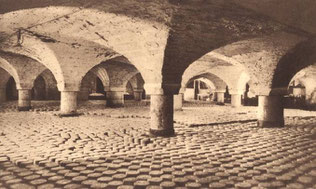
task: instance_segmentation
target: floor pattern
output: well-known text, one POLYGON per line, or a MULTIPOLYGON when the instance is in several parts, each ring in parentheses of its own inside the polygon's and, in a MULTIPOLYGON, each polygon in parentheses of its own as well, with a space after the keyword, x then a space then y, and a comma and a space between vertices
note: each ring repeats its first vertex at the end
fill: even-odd
POLYGON ((136 107, 99 110, 85 107, 86 114, 78 117, 60 118, 52 111, 17 112, 4 109, 0 115, 0 188, 102 188, 303 188, 316 188, 316 116, 312 116, 313 112, 286 110, 286 124, 285 128, 258 128, 253 120, 255 113, 255 109, 251 108, 232 109, 231 107, 213 106, 211 107, 188 107, 181 111, 175 113, 175 124, 176 136, 169 138, 158 137, 154 138, 148 136, 149 125, 148 114, 148 107, 136 107))

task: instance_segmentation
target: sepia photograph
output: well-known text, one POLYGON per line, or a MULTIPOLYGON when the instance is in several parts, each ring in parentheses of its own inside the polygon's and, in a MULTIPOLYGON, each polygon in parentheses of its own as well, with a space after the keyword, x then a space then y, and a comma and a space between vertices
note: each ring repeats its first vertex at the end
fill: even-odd
POLYGON ((87 189, 94 188, 119 189, 316 189, 316 0, 0 0, 0 189, 87 189))

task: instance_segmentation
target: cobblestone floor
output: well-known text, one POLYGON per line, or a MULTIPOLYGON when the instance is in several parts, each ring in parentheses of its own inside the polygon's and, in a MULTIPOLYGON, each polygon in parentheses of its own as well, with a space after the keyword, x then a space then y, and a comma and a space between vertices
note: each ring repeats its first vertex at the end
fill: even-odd
POLYGON ((175 113, 175 124, 176 136, 169 138, 152 138, 147 135, 149 127, 149 106, 141 106, 124 108, 104 109, 99 106, 81 105, 78 112, 85 113, 78 117, 60 118, 56 115, 56 108, 54 102, 47 102, 43 105, 37 104, 32 112, 15 112, 14 107, 11 103, 2 106, 0 114, 0 188, 98 188, 305 188, 316 188, 316 112, 285 110, 287 127, 274 129, 268 128, 258 128, 255 121, 256 113, 255 107, 232 108, 228 106, 191 107, 187 106, 184 110, 175 113))

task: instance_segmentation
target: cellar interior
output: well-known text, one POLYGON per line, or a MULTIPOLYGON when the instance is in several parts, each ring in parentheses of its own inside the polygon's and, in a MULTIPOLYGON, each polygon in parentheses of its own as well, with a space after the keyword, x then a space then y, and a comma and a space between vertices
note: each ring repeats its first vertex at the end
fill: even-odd
POLYGON ((316 188, 316 2, 311 0, 298 1, 294 0, 131 0, 116 1, 112 0, 22 0, 18 1, 0 0, 0 188, 155 188, 316 188))

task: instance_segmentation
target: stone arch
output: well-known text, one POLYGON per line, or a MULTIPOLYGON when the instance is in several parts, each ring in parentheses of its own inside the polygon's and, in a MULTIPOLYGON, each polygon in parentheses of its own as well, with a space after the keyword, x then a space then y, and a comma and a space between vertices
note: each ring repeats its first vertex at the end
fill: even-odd
POLYGON ((104 87, 105 88, 110 86, 110 81, 109 76, 106 69, 102 66, 100 65, 96 65, 98 66, 93 67, 90 71, 94 73, 101 81, 104 87))
POLYGON ((277 66, 279 61, 288 51, 290 49, 294 47, 299 43, 306 39, 306 36, 303 36, 292 33, 281 32, 277 32, 271 35, 263 35, 259 37, 255 37, 242 40, 230 43, 215 49, 205 54, 198 59, 189 66, 188 69, 194 64, 204 65, 204 69, 210 69, 214 70, 214 67, 223 67, 234 66, 248 73, 250 78, 253 82, 253 87, 257 89, 257 93, 261 93, 261 89, 267 90, 271 89, 272 78, 277 66))
POLYGON ((10 77, 12 77, 11 74, 4 69, 3 70, 2 66, 0 66, 0 88, 4 88, 6 85, 10 77))
MULTIPOLYGON (((242 91, 245 87, 241 87, 239 83, 241 77, 243 77, 243 74, 247 75, 248 71, 246 67, 240 62, 220 52, 212 51, 203 56, 199 59, 190 65, 185 71, 182 77, 182 80, 186 80, 191 77, 197 75, 203 74, 208 72, 216 75, 226 82, 229 86, 229 90, 233 90, 235 94, 238 91, 242 91)), ((182 85, 183 87, 183 82, 182 85)))
POLYGON ((246 72, 242 72, 240 75, 239 80, 238 78, 236 89, 241 92, 244 92, 246 88, 247 83, 249 85, 250 78, 248 74, 246 72))
POLYGON ((305 90, 301 92, 305 93, 302 95, 305 96, 305 101, 307 106, 314 109, 316 105, 316 65, 312 65, 303 69, 297 73, 295 75, 291 80, 290 82, 289 88, 289 92, 292 96, 294 94, 293 87, 299 85, 300 85, 305 88, 305 90), (296 85, 293 86, 290 86, 291 84, 291 83, 296 85))
POLYGON ((295 75, 305 68, 312 65, 316 65, 316 38, 311 38, 313 39, 308 39, 301 42, 291 49, 283 56, 282 57, 278 63, 278 64, 273 76, 272 85, 273 88, 287 88, 290 82, 295 75))
POLYGON ((7 99, 7 84, 10 78, 12 77, 7 71, 0 67, 0 103, 5 102, 7 99))
POLYGON ((17 85, 13 77, 11 76, 6 84, 6 96, 8 100, 18 100, 18 96, 17 85))
MULTIPOLYGON (((209 72, 204 72, 206 73, 201 73, 190 78, 182 81, 182 88, 186 88, 186 87, 190 82, 200 78, 205 78, 212 82, 215 87, 215 90, 211 92, 219 92, 224 93, 226 90, 226 88, 229 84, 226 83, 223 79, 218 76, 214 74, 209 72)), ((184 93, 184 98, 186 99, 190 99, 193 97, 194 99, 198 99, 198 97, 196 89, 194 89, 194 91, 188 91, 188 89, 186 89, 184 93)), ((204 89, 203 94, 203 96, 207 94, 204 93, 210 94, 208 93, 212 91, 205 91, 204 89)), ((214 98, 213 94, 212 97, 213 98, 214 98)))
MULTIPOLYGON (((62 70, 60 66, 57 58, 54 51, 50 48, 47 44, 36 37, 28 34, 24 34, 23 37, 23 42, 22 46, 18 46, 15 44, 4 45, 0 47, 2 52, 7 53, 12 53, 16 55, 29 57, 30 58, 40 63, 50 70, 54 76, 57 82, 58 86, 63 86, 64 82, 64 79, 62 70)), ((14 39, 10 39, 15 41, 14 37, 10 37, 14 39)))
POLYGON ((294 33, 279 32, 274 34, 250 39, 248 40, 240 41, 227 45, 214 51, 217 53, 223 54, 230 59, 243 65, 250 77, 254 84, 258 94, 269 94, 273 88, 277 88, 272 84, 273 80, 274 74, 278 68, 280 59, 285 55, 293 48, 303 41, 306 40, 306 36, 302 36, 294 33))
POLYGON ((165 81, 173 81, 177 83, 180 83, 182 75, 189 65, 204 55, 216 49, 231 43, 242 40, 273 33, 283 29, 282 25, 272 20, 264 18, 261 15, 243 8, 237 4, 231 4, 227 1, 221 1, 216 3, 216 8, 223 10, 228 8, 235 11, 222 11, 215 10, 210 14, 210 10, 214 9, 214 7, 212 8, 213 3, 201 3, 200 1, 190 2, 190 3, 187 9, 181 9, 175 13, 171 22, 176 24, 175 25, 170 32, 170 39, 167 44, 165 62, 163 69, 166 73, 164 76, 166 77, 165 81), (199 6, 199 14, 190 14, 189 11, 199 6), (246 13, 248 20, 244 20, 242 15, 246 13), (177 63, 177 68, 173 68, 175 63, 177 63), (226 22, 220 22, 221 18, 226 22), (233 15, 237 13, 239 15, 233 15))
POLYGON ((208 79, 208 80, 212 81, 216 88, 219 89, 223 90, 227 87, 225 86, 229 86, 229 84, 221 78, 214 74, 209 72, 205 72, 207 73, 204 73, 194 76, 191 78, 187 80, 184 80, 182 85, 182 87, 186 87, 189 82, 195 79, 202 78, 203 78, 203 77, 208 79))
POLYGON ((216 89, 216 87, 212 81, 206 78, 200 78, 198 79, 208 85, 211 89, 216 89))
POLYGON ((43 65, 37 61, 31 58, 24 55, 9 52, 5 52, 1 51, 0 54, 1 57, 9 62, 11 66, 15 69, 17 74, 19 77, 19 82, 17 82, 17 88, 20 89, 31 89, 33 86, 35 79, 47 68, 43 65))
POLYGON ((47 100, 59 100, 60 98, 60 92, 58 90, 57 86, 57 82, 52 72, 48 69, 46 69, 39 75, 45 80, 46 86, 46 94, 47 100))
POLYGON ((103 88, 104 90, 100 93, 105 94, 106 92, 110 86, 110 80, 108 72, 106 68, 102 63, 103 62, 107 60, 105 60, 100 63, 89 69, 85 74, 80 81, 80 90, 79 97, 77 97, 81 100, 88 100, 89 96, 90 93, 97 89, 92 89, 91 87, 93 84, 95 88, 96 86, 98 81, 96 80, 100 80, 103 86, 103 88))
POLYGON ((142 74, 138 72, 134 72, 130 74, 126 79, 124 84, 122 85, 125 86, 128 84, 129 81, 130 83, 134 90, 135 89, 141 89, 143 90, 144 83, 145 83, 141 75, 142 74))
POLYGON ((78 94, 78 99, 84 101, 89 99, 89 95, 94 92, 96 92, 96 80, 98 77, 95 73, 90 70, 91 71, 88 71, 81 81, 80 90, 78 94))
POLYGON ((20 83, 20 78, 18 74, 16 69, 6 60, 0 57, 0 67, 2 68, 11 75, 14 79, 16 83, 20 83))
POLYGON ((126 86, 126 91, 134 97, 134 100, 139 101, 143 99, 145 95, 144 86, 145 83, 141 75, 141 73, 137 72, 133 73, 131 73, 129 77, 128 77, 123 85, 124 86, 126 86))
POLYGON ((46 82, 44 78, 40 75, 34 80, 34 82, 32 90, 32 99, 35 100, 46 100, 47 97, 46 92, 47 94, 46 90, 47 88, 46 86, 46 82))
POLYGON ((134 76, 138 73, 139 73, 137 69, 134 65, 124 62, 118 61, 114 59, 112 59, 101 63, 100 66, 104 67, 107 72, 109 80, 109 87, 112 88, 125 88, 128 81, 134 76))
MULTIPOLYGON (((4 26, 0 29, 5 33, 18 33, 14 28, 23 28, 21 31, 22 35, 33 35, 51 45, 56 42, 66 43, 74 39, 79 45, 83 41, 87 41, 112 49, 116 52, 127 57, 130 62, 142 73, 145 80, 152 83, 161 82, 161 69, 163 62, 164 50, 168 34, 168 26, 158 22, 149 22, 135 17, 131 18, 125 15, 113 13, 101 12, 95 9, 84 9, 68 6, 49 6, 51 7, 27 9, 6 13, 2 15, 3 19, 0 20, 0 24, 4 26), (24 23, 17 22, 23 18, 24 23), (1 22, 3 20, 12 20, 9 22, 1 22), (153 72, 150 70, 157 70, 157 72, 153 72), (57 16, 53 12, 58 12, 57 16)), ((27 42, 24 36, 24 45, 27 42)), ((10 41, 17 42, 15 38, 10 41)))

